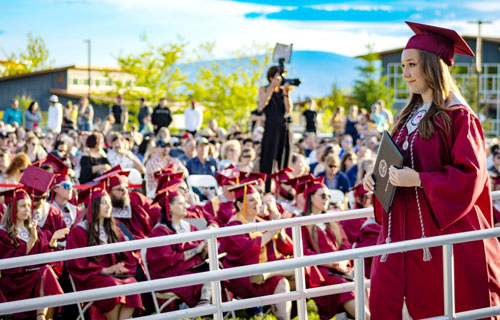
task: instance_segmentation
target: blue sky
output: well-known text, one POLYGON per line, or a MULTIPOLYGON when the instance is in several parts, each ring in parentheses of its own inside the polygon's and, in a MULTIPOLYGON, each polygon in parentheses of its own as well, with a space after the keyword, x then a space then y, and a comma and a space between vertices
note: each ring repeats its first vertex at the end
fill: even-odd
POLYGON ((296 50, 313 50, 333 52, 349 56, 355 56, 366 52, 365 47, 369 42, 373 43, 376 50, 386 50, 404 45, 411 33, 403 21, 408 20, 452 28, 463 34, 476 35, 477 26, 467 23, 468 20, 489 20, 493 24, 483 25, 483 35, 500 37, 500 1, 482 1, 446 0, 438 1, 332 1, 310 0, 273 1, 269 0, 239 1, 217 0, 14 0, 0 0, 0 48, 8 52, 23 48, 26 43, 26 34, 30 32, 46 41, 56 65, 85 64, 87 60, 86 45, 83 41, 89 37, 92 41, 92 62, 98 65, 116 65, 116 57, 121 53, 136 52, 146 47, 140 40, 140 34, 146 34, 151 42, 158 44, 174 41, 180 36, 187 40, 193 46, 206 41, 216 41, 216 57, 227 57, 234 51, 254 42, 272 44, 276 42, 293 43, 296 50))

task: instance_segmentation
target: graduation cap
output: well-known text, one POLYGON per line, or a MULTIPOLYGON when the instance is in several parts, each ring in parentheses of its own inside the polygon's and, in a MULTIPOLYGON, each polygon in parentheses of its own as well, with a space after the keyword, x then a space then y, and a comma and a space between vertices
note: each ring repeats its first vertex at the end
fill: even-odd
POLYGON ((67 174, 68 172, 69 167, 59 158, 50 152, 45 159, 33 163, 33 166, 40 167, 46 167, 47 171, 50 168, 55 173, 67 174))
POLYGON ((453 61, 454 53, 457 53, 472 56, 474 57, 474 53, 465 41, 456 31, 439 27, 405 21, 408 25, 416 34, 410 38, 405 48, 406 49, 419 49, 433 53, 440 57, 448 66, 453 66, 453 61))
POLYGON ((292 169, 290 168, 285 168, 272 174, 269 177, 274 180, 276 185, 275 192, 276 196, 278 196, 280 189, 280 183, 284 181, 288 181, 292 179, 293 179, 293 175, 291 175, 292 169))
POLYGON ((324 188, 328 188, 327 187, 324 183, 324 176, 322 177, 316 178, 307 182, 306 183, 304 192, 304 196, 307 201, 307 195, 311 194, 317 190, 324 188))
POLYGON ((289 183, 293 186, 295 190, 297 195, 304 192, 307 182, 314 180, 314 176, 312 174, 308 174, 306 175, 300 176, 289 180, 289 183))
POLYGON ((231 164, 231 165, 226 168, 222 170, 217 172, 216 179, 219 186, 236 185, 240 184, 240 174, 242 171, 231 164))
POLYGON ((88 210, 88 221, 90 222, 92 219, 91 205, 92 201, 98 198, 105 196, 109 196, 106 190, 106 186, 103 180, 101 183, 94 185, 89 185, 86 189, 82 189, 78 195, 78 204, 84 203, 88 210))
POLYGON ((181 182, 185 181, 182 179, 183 175, 183 172, 179 172, 175 173, 169 173, 165 174, 160 177, 158 182, 156 191, 157 193, 163 189, 170 186, 170 185, 183 183, 181 182))
POLYGON ((28 194, 25 190, 25 186, 15 188, 11 189, 0 192, 0 196, 4 196, 4 203, 7 204, 12 203, 12 207, 13 209, 12 214, 12 218, 14 225, 17 223, 17 202, 18 200, 27 199, 25 200, 30 199, 31 200, 29 195, 28 194))
POLYGON ((54 179, 55 175, 48 171, 32 165, 27 167, 24 172, 19 182, 27 187, 31 193, 32 191, 34 196, 42 196, 46 194, 54 179))
POLYGON ((175 165, 173 163, 155 172, 154 175, 155 178, 158 179, 163 175, 167 173, 173 173, 175 169, 175 165))
POLYGON ((128 181, 127 177, 129 176, 130 172, 131 171, 123 171, 119 170, 111 171, 111 170, 106 173, 98 177, 93 180, 95 182, 99 182, 103 181, 108 191, 108 192, 114 187, 120 185, 127 185, 128 188, 128 181))
POLYGON ((364 189, 363 183, 359 183, 350 189, 349 191, 353 191, 354 195, 355 203, 355 207, 358 208, 359 208, 358 203, 361 203, 361 197, 368 193, 369 192, 364 189))
MULTIPOLYGON (((108 175, 111 173, 116 172, 122 172, 123 170, 120 164, 117 164, 119 165, 113 167, 109 170, 102 173, 101 176, 108 175)), ((94 181, 96 181, 95 178, 94 181)))
POLYGON ((259 181, 254 180, 242 184, 240 185, 229 188, 229 191, 233 192, 235 196, 234 198, 236 199, 243 198, 243 208, 242 212, 244 217, 246 217, 246 203, 247 195, 255 193, 259 193, 257 189, 253 186, 259 183, 257 182, 259 181))
POLYGON ((238 181, 242 184, 254 181, 256 181, 256 183, 262 187, 266 186, 265 185, 265 181, 267 176, 265 173, 251 172, 243 172, 243 170, 240 174, 240 181, 238 181))
POLYGON ((166 187, 158 192, 155 197, 153 201, 153 205, 155 203, 159 203, 161 207, 161 201, 164 201, 165 205, 165 209, 167 220, 171 221, 170 212, 170 203, 169 201, 173 198, 180 195, 181 194, 177 191, 178 185, 179 187, 180 182, 172 184, 170 186, 166 187))

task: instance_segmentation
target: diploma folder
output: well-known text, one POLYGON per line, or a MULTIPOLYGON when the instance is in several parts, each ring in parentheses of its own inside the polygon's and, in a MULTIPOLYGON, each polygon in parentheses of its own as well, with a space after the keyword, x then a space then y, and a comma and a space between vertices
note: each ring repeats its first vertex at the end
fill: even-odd
POLYGON ((389 181, 389 169, 392 165, 398 168, 402 168, 404 157, 402 153, 388 132, 384 131, 377 155, 373 173, 373 177, 375 181, 375 189, 374 191, 375 195, 387 213, 390 211, 393 202, 396 186, 393 186, 389 181))

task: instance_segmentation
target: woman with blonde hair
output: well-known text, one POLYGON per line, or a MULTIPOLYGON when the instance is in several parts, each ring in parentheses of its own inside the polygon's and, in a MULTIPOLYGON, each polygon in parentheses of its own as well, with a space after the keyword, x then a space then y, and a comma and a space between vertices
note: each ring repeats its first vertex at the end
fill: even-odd
POLYGON ((237 166, 241 152, 241 146, 239 141, 237 140, 228 140, 222 145, 220 154, 222 159, 219 163, 219 170, 225 169, 227 167, 232 164, 232 165, 237 166))

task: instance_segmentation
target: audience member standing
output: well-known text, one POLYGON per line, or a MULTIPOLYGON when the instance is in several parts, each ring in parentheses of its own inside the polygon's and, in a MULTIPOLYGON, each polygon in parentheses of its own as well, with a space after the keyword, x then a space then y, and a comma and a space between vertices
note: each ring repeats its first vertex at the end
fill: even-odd
POLYGON ((120 131, 118 132, 124 131, 128 122, 128 110, 123 104, 123 99, 122 95, 118 95, 116 104, 112 106, 112 111, 115 121, 113 126, 113 130, 116 131, 120 131))
POLYGON ((81 131, 91 131, 93 128, 93 124, 94 112, 93 107, 89 102, 88 98, 84 97, 82 97, 79 104, 78 109, 78 130, 81 131))
POLYGON ((196 100, 192 100, 189 107, 185 110, 184 114, 185 120, 185 130, 195 135, 196 133, 201 127, 203 119, 203 114, 200 108, 196 108, 197 106, 197 102, 196 100))
POLYGON ((138 120, 139 126, 138 131, 142 133, 144 126, 145 128, 145 121, 148 116, 152 115, 153 111, 151 107, 147 105, 146 101, 144 97, 139 98, 139 105, 140 107, 138 115, 138 120))
POLYGON ((49 99, 48 117, 47 124, 47 129, 52 131, 56 133, 58 133, 61 131, 63 111, 62 105, 59 103, 58 98, 56 95, 52 95, 49 99))
POLYGON ((308 109, 303 112, 302 116, 304 117, 305 121, 305 131, 307 132, 311 132, 316 133, 317 129, 317 117, 316 106, 316 102, 315 100, 311 100, 309 104, 309 105, 308 109))
POLYGON ((166 102, 166 98, 161 98, 157 107, 154 109, 152 118, 152 122, 156 133, 163 127, 167 127, 168 128, 172 121, 172 117, 170 109, 167 107, 166 102))
POLYGON ((20 110, 19 109, 19 103, 17 99, 13 99, 11 102, 11 106, 4 112, 2 119, 2 121, 10 125, 14 125, 15 122, 19 127, 22 123, 22 114, 20 110))
POLYGON ((28 108, 29 109, 26 109, 24 113, 25 123, 25 129, 28 130, 32 131, 33 130, 41 124, 42 118, 41 114, 39 110, 39 106, 37 101, 32 101, 28 108))

